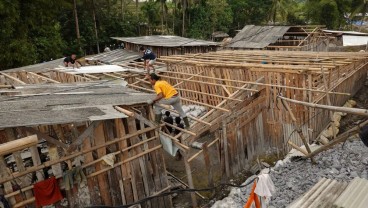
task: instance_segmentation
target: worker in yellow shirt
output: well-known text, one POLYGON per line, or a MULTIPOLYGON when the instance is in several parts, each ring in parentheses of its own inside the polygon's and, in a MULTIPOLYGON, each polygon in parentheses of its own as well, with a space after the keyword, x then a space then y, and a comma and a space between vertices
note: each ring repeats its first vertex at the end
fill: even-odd
POLYGON ((154 73, 153 73, 148 76, 149 80, 154 87, 154 89, 156 93, 156 97, 152 100, 148 100, 147 103, 150 104, 154 104, 155 120, 156 124, 161 122, 163 108, 162 107, 157 104, 160 104, 171 105, 179 114, 183 119, 185 124, 185 128, 189 128, 189 121, 186 115, 181 106, 179 93, 175 90, 176 89, 167 82, 162 80, 161 81, 159 76, 154 73))

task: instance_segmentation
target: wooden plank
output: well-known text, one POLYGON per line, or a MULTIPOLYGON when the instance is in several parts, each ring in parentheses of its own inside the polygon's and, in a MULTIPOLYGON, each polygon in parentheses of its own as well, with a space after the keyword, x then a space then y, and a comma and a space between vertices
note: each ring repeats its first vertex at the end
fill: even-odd
MULTIPOLYGON (((207 170, 208 184, 209 187, 214 187, 214 183, 213 172, 212 170, 213 166, 211 165, 211 161, 210 159, 208 147, 207 143, 204 143, 202 147, 203 148, 203 152, 205 164, 207 170)), ((212 195, 214 192, 213 190, 212 195)))
POLYGON ((17 78, 14 77, 2 72, 0 72, 1 75, 5 76, 5 77, 10 79, 16 82, 17 83, 22 85, 26 84, 28 84, 22 81, 17 78))
MULTIPOLYGON (((123 204, 127 204, 132 203, 134 202, 132 190, 131 179, 131 173, 130 166, 125 163, 121 165, 122 177, 121 187, 123 188, 121 191, 122 198, 123 204)), ((122 137, 126 134, 124 126, 122 119, 115 119, 115 126, 117 133, 117 137, 122 137)), ((123 149, 127 147, 127 140, 124 140, 118 143, 119 147, 119 149, 123 149)), ((120 161, 123 161, 129 157, 128 152, 124 151, 120 156, 120 161)))
MULTIPOLYGON (((135 200, 139 200, 145 197, 143 182, 142 174, 140 170, 140 166, 139 161, 134 161, 130 162, 132 169, 132 183, 136 184, 132 186, 133 190, 133 196, 135 196, 135 200)), ((127 117, 128 132, 131 133, 137 131, 135 118, 129 117, 128 119, 127 117)), ((132 149, 131 156, 136 156, 140 154, 138 153, 141 153, 140 147, 136 147, 138 148, 132 149)), ((137 143, 139 142, 139 138, 137 137, 131 137, 130 141, 132 145, 137 143)))
MULTIPOLYGON (((187 162, 188 160, 189 159, 187 154, 183 152, 184 153, 180 153, 183 155, 185 168, 187 176, 189 188, 194 189, 194 186, 193 181, 191 168, 189 163, 187 162)), ((192 207, 197 207, 198 205, 195 193, 193 192, 190 193, 192 202, 192 207)))
MULTIPOLYGON (((105 191, 110 189, 108 182, 107 184, 108 180, 107 173, 102 173, 97 176, 97 177, 99 188, 101 195, 102 201, 104 205, 112 206, 112 201, 111 196, 109 191, 105 191)), ((94 130, 94 137, 93 137, 95 145, 102 145, 106 143, 106 139, 104 133, 104 127, 103 123, 100 123, 94 130)), ((97 154, 98 158, 100 158, 106 155, 106 147, 102 147, 97 149, 97 154)), ((96 171, 97 172, 103 169, 105 169, 104 168, 101 163, 97 163, 95 167, 96 171)))
MULTIPOLYGON (((91 178, 87 180, 87 183, 90 196, 90 203, 93 204, 102 204, 101 194, 100 193, 98 187, 98 182, 96 178, 91 178)), ((87 149, 89 152, 83 153, 84 161, 85 163, 89 163, 94 161, 93 155, 91 151, 89 151, 91 149, 92 145, 93 144, 91 144, 94 132, 93 131, 92 135, 89 135, 89 138, 83 140, 82 147, 83 152, 85 152, 87 149)), ((89 166, 91 167, 86 168, 86 175, 89 175, 96 171, 95 167, 93 166, 89 166)))

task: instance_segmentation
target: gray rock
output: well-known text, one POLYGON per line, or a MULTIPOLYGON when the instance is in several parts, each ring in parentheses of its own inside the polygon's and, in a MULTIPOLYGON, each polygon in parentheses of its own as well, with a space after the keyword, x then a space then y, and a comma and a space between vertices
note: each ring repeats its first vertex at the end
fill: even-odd
POLYGON ((350 176, 354 178, 357 177, 358 177, 358 176, 357 172, 353 171, 351 173, 350 171, 350 176))

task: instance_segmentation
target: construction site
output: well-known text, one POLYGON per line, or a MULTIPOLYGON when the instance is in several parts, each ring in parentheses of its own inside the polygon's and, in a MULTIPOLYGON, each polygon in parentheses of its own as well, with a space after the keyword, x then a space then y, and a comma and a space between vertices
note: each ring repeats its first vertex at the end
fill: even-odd
MULTIPOLYGON (((163 121, 159 124, 154 122, 154 108, 146 101, 155 97, 155 92, 146 76, 144 63, 135 60, 141 56, 135 51, 139 45, 149 46, 151 39, 144 39, 145 43, 133 42, 128 49, 120 49, 84 58, 85 65, 79 68, 51 67, 42 64, 0 72, 0 154, 0 181, 4 197, 12 207, 35 207, 40 199, 36 195, 39 183, 54 177, 62 195, 51 207, 243 207, 251 204, 253 199, 258 207, 366 207, 368 198, 363 196, 355 197, 368 191, 368 158, 367 149, 361 140, 368 141, 362 130, 368 123, 367 82, 368 56, 367 52, 326 52, 325 47, 329 39, 317 28, 284 27, 276 40, 270 40, 265 46, 267 50, 229 50, 238 47, 250 48, 246 44, 217 50, 217 44, 191 41, 189 46, 180 50, 171 45, 155 46, 161 53, 155 65, 156 73, 178 91, 183 108, 190 122, 190 127, 184 129, 163 121), (254 190, 258 173, 271 176, 275 191, 272 195, 255 195, 254 190), (304 36, 293 39, 284 35, 304 36), (175 135, 169 129, 179 130, 175 135)), ((177 118, 178 112, 167 105, 160 106, 177 118)), ((131 39, 114 38, 126 41, 131 39)))

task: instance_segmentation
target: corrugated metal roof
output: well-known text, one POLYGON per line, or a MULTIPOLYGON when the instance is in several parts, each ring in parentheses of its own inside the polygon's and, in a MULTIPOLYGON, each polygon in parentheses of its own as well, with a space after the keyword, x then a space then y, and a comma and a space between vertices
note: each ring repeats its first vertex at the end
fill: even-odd
POLYGON ((290 28, 289 26, 263 26, 247 25, 235 36, 231 42, 227 47, 234 48, 249 48, 260 49, 265 47, 271 44, 271 43, 275 43, 278 39, 283 37, 284 35, 290 28))
POLYGON ((350 182, 348 186, 345 190, 337 199, 334 204, 336 207, 353 208, 364 208, 368 207, 368 181, 364 179, 359 178, 355 178, 354 180, 350 182))
POLYGON ((10 90, 19 97, 2 95, 0 97, 0 124, 0 128, 40 125, 47 124, 60 124, 118 118, 124 118, 126 115, 115 110, 112 106, 121 105, 133 105, 140 104, 145 105, 147 99, 153 96, 152 94, 144 93, 125 87, 118 83, 111 83, 90 82, 86 83, 51 84, 33 85, 23 85, 10 90))
POLYGON ((130 51, 123 49, 117 49, 109 52, 105 52, 92 56, 87 57, 84 59, 91 61, 99 61, 106 64, 117 64, 126 61, 132 61, 141 57, 139 53, 137 52, 130 51))
POLYGON ((191 39, 177 36, 162 36, 159 35, 155 36, 151 36, 129 37, 112 37, 112 39, 114 39, 130 43, 141 45, 151 46, 164 47, 182 47, 199 46, 215 46, 219 45, 219 43, 208 41, 195 39, 191 39))
POLYGON ((330 179, 322 178, 317 184, 312 187, 309 191, 286 207, 289 208, 312 208, 319 207, 323 208, 327 207, 356 208, 366 208, 368 204, 368 195, 365 193, 368 193, 368 181, 360 178, 356 178, 349 183, 330 179))

